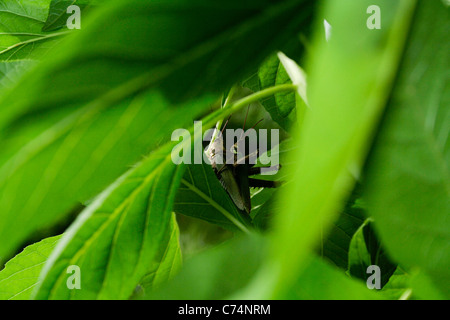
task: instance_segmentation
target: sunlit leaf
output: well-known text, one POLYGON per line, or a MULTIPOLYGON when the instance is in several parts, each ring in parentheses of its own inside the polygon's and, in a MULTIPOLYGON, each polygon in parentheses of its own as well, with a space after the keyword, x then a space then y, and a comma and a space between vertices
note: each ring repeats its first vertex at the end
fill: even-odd
POLYGON ((135 168, 129 171, 106 190, 89 206, 81 214, 64 235, 47 262, 41 274, 42 281, 35 292, 34 299, 125 299, 131 296, 136 286, 143 277, 151 273, 157 273, 158 277, 169 278, 171 270, 160 266, 180 263, 175 255, 167 255, 166 251, 174 241, 178 242, 178 238, 173 236, 176 225, 172 211, 172 203, 183 173, 183 166, 176 166, 171 162, 169 145, 151 155, 135 168), (67 278, 67 267, 75 265, 81 269, 81 290, 70 290, 66 284, 67 278))
POLYGON ((56 235, 55 237, 47 238, 35 244, 29 246, 24 249, 24 251, 17 255, 6 264, 4 269, 0 271, 0 300, 26 300, 30 298, 33 289, 38 283, 39 275, 43 267, 46 260, 54 248, 61 237, 56 235))

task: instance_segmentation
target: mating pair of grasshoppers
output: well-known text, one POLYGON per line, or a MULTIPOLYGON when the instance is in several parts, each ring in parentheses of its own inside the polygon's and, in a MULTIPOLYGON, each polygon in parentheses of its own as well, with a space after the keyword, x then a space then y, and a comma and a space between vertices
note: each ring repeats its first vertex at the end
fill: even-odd
MULTIPOLYGON (((250 188, 271 188, 279 186, 282 182, 257 179, 250 177, 256 175, 261 174, 263 170, 268 171, 278 171, 281 165, 255 167, 257 161, 250 161, 259 157, 259 148, 255 148, 251 151, 246 148, 245 139, 250 130, 254 130, 254 128, 259 122, 255 124, 252 128, 245 131, 245 122, 240 138, 235 142, 234 136, 232 143, 227 144, 224 138, 223 132, 228 122, 229 118, 221 132, 217 126, 212 139, 206 150, 206 154, 218 179, 238 209, 250 213, 251 209, 251 201, 250 188)), ((248 115, 248 110, 247 112, 246 120, 248 115)))

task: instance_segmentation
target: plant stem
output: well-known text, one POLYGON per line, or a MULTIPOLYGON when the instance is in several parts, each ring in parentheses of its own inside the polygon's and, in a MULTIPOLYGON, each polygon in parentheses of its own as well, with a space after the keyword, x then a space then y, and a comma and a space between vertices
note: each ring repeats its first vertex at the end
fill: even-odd
POLYGON ((234 113, 238 111, 242 108, 250 104, 271 96, 278 93, 289 91, 297 91, 297 86, 290 84, 284 84, 271 87, 257 92, 243 98, 230 105, 229 107, 218 110, 202 119, 203 124, 204 128, 208 128, 213 126, 217 122, 234 113))

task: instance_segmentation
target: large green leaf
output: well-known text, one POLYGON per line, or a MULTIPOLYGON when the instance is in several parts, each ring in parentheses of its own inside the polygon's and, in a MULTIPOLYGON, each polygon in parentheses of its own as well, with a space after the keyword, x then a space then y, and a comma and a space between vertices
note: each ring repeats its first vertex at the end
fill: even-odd
POLYGON ((450 94, 448 77, 449 27, 449 7, 440 1, 420 1, 414 25, 395 87, 368 165, 365 195, 367 199, 369 213, 374 217, 377 229, 386 248, 393 258, 406 267, 419 267, 428 273, 438 287, 450 297, 450 222, 449 218, 450 206, 450 184, 449 165, 450 161, 449 132, 450 115, 449 110, 450 94))
POLYGON ((50 257, 41 274, 42 280, 33 298, 42 299, 125 299, 129 297, 141 279, 149 273, 158 273, 158 277, 169 278, 171 269, 161 268, 161 264, 169 265, 180 262, 175 255, 167 255, 166 251, 178 238, 173 236, 177 228, 172 209, 174 197, 182 176, 184 167, 174 165, 171 160, 170 153, 172 145, 168 145, 153 153, 139 165, 120 178, 97 198, 79 217, 67 231, 50 257), (77 265, 81 271, 81 290, 69 290, 66 284, 67 276, 66 269, 72 265, 77 265))
POLYGON ((250 219, 247 214, 239 211, 220 183, 213 171, 210 165, 204 163, 188 165, 175 200, 174 209, 175 212, 202 219, 216 224, 226 229, 233 230, 246 230, 250 225, 250 219))
POLYGON ((8 262, 0 273, 0 300, 26 300, 30 298, 33 289, 38 283, 39 275, 47 258, 55 247, 61 236, 54 236, 56 237, 47 238, 35 244, 28 246, 23 251, 8 262))
MULTIPOLYGON (((357 175, 362 166, 372 136, 384 107, 394 79, 414 10, 414 1, 409 0, 392 2, 387 0, 369 1, 348 1, 343 2, 330 0, 325 3, 324 13, 333 23, 334 31, 330 41, 326 42, 321 32, 317 34, 317 38, 311 51, 311 62, 308 71, 308 100, 310 107, 304 117, 301 130, 296 133, 295 137, 299 147, 297 152, 293 152, 292 160, 298 163, 292 174, 293 181, 278 199, 284 206, 283 212, 275 216, 271 258, 267 262, 267 268, 272 271, 265 274, 264 286, 267 290, 255 290, 261 298, 282 296, 288 285, 294 281, 310 253, 317 245, 322 232, 326 232, 344 204, 344 200, 353 188, 354 179, 350 172, 357 175), (375 3, 383 9, 383 29, 374 31, 365 27, 368 16, 364 14, 369 6, 375 3)), ((254 285, 262 285, 262 275, 254 285)), ((323 27, 323 20, 318 22, 323 27)))
MULTIPOLYGON (((261 103, 270 115, 272 119, 282 128, 287 131, 291 131, 292 127, 298 120, 298 116, 303 114, 305 106, 303 100, 294 92, 280 93, 262 100, 261 103)), ((266 59, 260 66, 257 72, 247 79, 243 81, 242 85, 254 91, 258 91, 269 87, 281 84, 292 83, 292 81, 284 63, 280 60, 280 56, 285 56, 280 52, 277 54, 273 54, 266 59)), ((301 61, 304 53, 304 43, 299 41, 299 37, 295 37, 286 47, 286 52, 290 57, 296 61, 301 61)), ((301 37, 304 38, 309 35, 312 24, 312 19, 305 19, 303 24, 301 37)))
MULTIPOLYGON (((285 69, 276 54, 272 54, 260 67, 257 74, 244 82, 243 85, 254 91, 258 91, 262 89, 281 84, 292 83, 285 69)), ((288 92, 290 93, 277 94, 261 101, 261 103, 270 115, 272 119, 280 125, 284 130, 289 130, 296 118, 296 96, 295 92, 288 92)))
MULTIPOLYGON (((117 0, 103 5, 89 15, 81 30, 76 30, 40 64, 13 86, 0 92, 0 143, 3 147, 0 151, 0 257, 7 255, 33 230, 56 219, 66 211, 78 200, 85 201, 96 194, 124 171, 124 167, 132 164, 161 140, 170 129, 168 125, 171 109, 166 107, 169 103, 156 92, 138 98, 136 103, 130 102, 136 93, 150 88, 159 89, 172 101, 197 97, 205 91, 218 92, 241 76, 298 31, 304 18, 310 16, 313 9, 312 2, 303 0, 280 1, 268 0, 254 0, 243 3, 237 0, 211 2, 179 0, 171 1, 131 1, 117 0), (106 131, 108 135, 104 142, 103 136, 106 131), (150 96, 150 101, 141 103, 150 96)), ((184 120, 193 119, 201 108, 209 108, 209 103, 205 100, 194 103, 198 109, 186 107, 181 113, 190 115, 184 120)), ((175 127, 181 127, 178 115, 174 112, 171 119, 175 127)))

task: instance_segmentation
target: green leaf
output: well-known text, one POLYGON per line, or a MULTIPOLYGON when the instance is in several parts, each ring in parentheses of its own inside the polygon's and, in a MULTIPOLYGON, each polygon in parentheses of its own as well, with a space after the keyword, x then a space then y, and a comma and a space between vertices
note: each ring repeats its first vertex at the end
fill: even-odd
POLYGON ((19 80, 21 75, 35 65, 36 65, 36 60, 31 60, 21 59, 23 60, 5 61, 0 63, 0 91, 4 87, 11 87, 19 80))
POLYGON ((10 61, 26 59, 34 59, 42 56, 58 42, 59 33, 43 33, 41 30, 47 16, 50 0, 18 0, 16 1, 2 1, 0 4, 0 65, 5 61, 10 61))
POLYGON ((383 9, 383 29, 375 31, 365 28, 367 16, 363 14, 374 1, 347 1, 345 7, 339 2, 330 0, 325 3, 324 13, 333 23, 334 31, 331 41, 327 43, 322 34, 318 34, 311 52, 311 63, 308 70, 308 97, 310 106, 305 115, 301 129, 297 131, 294 138, 298 145, 298 151, 292 154, 292 160, 297 162, 296 169, 291 173, 293 181, 278 199, 284 206, 283 212, 275 216, 272 243, 272 254, 266 265, 272 278, 265 279, 266 290, 258 290, 260 298, 278 297, 297 276, 312 250, 318 245, 322 231, 326 232, 336 218, 355 182, 350 172, 358 173, 363 164, 370 141, 386 102, 394 79, 414 10, 414 2, 409 0, 394 2, 386 0, 375 1, 383 9))
POLYGON ((191 300, 218 299, 226 299, 247 284, 255 274, 259 267, 265 254, 264 249, 266 245, 264 239, 259 236, 254 234, 244 237, 242 235, 203 252, 186 261, 182 271, 171 281, 157 290, 146 295, 142 298, 149 299, 191 300))
MULTIPOLYGON (((291 131, 293 124, 297 122, 298 115, 303 113, 306 106, 299 96, 293 91, 288 93, 280 93, 262 100, 261 103, 273 120, 282 128, 287 131, 291 131)), ((284 54, 280 52, 271 55, 260 65, 258 70, 250 77, 243 81, 242 85, 255 92, 275 85, 293 83, 285 67, 280 59, 284 54)), ((299 37, 293 37, 289 43, 285 46, 286 52, 289 56, 298 61, 301 61, 304 51, 304 44, 299 41, 299 37)), ((301 30, 302 36, 309 35, 313 20, 305 17, 301 30)))
MULTIPOLYGON (((436 282, 425 273, 417 270, 414 274, 412 274, 410 282, 412 290, 412 294, 413 298, 425 300, 448 300, 448 298, 445 294, 441 289, 443 285, 437 285, 436 282)), ((446 284, 442 283, 444 285, 446 284)))
POLYGON ((393 274, 390 278, 388 282, 382 289, 384 295, 388 297, 392 300, 403 300, 407 299, 411 296, 412 290, 410 287, 410 276, 401 269, 398 266, 393 274))
POLYGON ((48 16, 42 28, 43 31, 47 31, 57 29, 63 27, 66 23, 68 16, 67 12, 67 8, 71 5, 75 4, 78 1, 74 0, 52 0, 50 4, 49 9, 48 16))
POLYGON ((50 0, 30 1, 32 0, 19 0, 15 1, 3 1, 0 5, 0 90, 4 87, 12 87, 24 72, 34 66, 37 60, 46 55, 48 51, 52 48, 59 42, 59 38, 63 34, 47 34, 40 31, 43 25, 48 11, 50 0))
POLYGON ((391 299, 404 300, 413 300, 417 299, 426 300, 446 300, 445 296, 441 292, 435 285, 432 280, 425 273, 415 269, 408 273, 398 267, 382 290, 383 294, 391 299))
POLYGON ((378 300, 387 299, 384 295, 370 290, 366 287, 365 283, 349 278, 338 269, 328 264, 317 257, 313 257, 305 269, 288 289, 284 296, 279 297, 282 299, 305 300, 378 300))
POLYGON ((241 231, 246 230, 250 225, 251 221, 247 214, 239 211, 220 183, 209 164, 200 164, 188 165, 176 197, 174 205, 174 212, 197 218, 216 224, 226 229, 234 231, 241 231))
POLYGON ((183 166, 177 166, 172 163, 170 153, 173 144, 169 144, 152 154, 139 165, 121 177, 98 197, 78 218, 67 231, 50 257, 41 274, 42 281, 33 297, 37 299, 125 299, 129 297, 141 279, 150 273, 157 273, 159 277, 166 278, 170 277, 170 269, 160 267, 178 263, 175 255, 167 255, 165 251, 172 246, 171 242, 179 240, 174 235, 176 224, 172 209, 172 203, 183 173, 183 166), (69 290, 66 284, 67 277, 66 270, 70 265, 77 265, 81 271, 81 290, 69 290))
POLYGON ((88 10, 84 10, 90 8, 90 4, 91 5, 103 4, 104 0, 52 0, 50 4, 48 16, 42 29, 44 31, 50 31, 54 30, 59 29, 66 26, 67 20, 70 16, 67 12, 67 8, 72 5, 77 5, 80 9, 82 14, 80 19, 83 21, 88 10))
MULTIPOLYGON (((276 54, 273 54, 261 65, 257 74, 244 81, 243 86, 247 87, 255 92, 267 88, 277 85, 292 83, 290 78, 283 65, 276 54)), ((279 124, 284 130, 289 131, 292 126, 296 121, 296 105, 297 101, 295 92, 290 92, 286 93, 279 93, 260 102, 270 115, 273 121, 279 124)))
POLYGON ((175 222, 172 232, 167 248, 165 250, 163 257, 160 264, 157 269, 147 274, 139 281, 138 290, 139 290, 138 294, 133 295, 132 298, 136 298, 140 296, 144 295, 148 292, 157 288, 171 279, 178 273, 181 268, 182 262, 182 254, 179 242, 179 236, 180 232, 177 224, 175 222))
MULTIPOLYGON (((257 294, 247 291, 246 285, 257 275, 260 270, 262 263, 267 256, 267 239, 253 234, 251 236, 241 237, 228 241, 214 248, 201 253, 187 261, 182 271, 171 281, 157 290, 143 297, 147 299, 173 299, 178 300, 195 299, 238 299, 257 296, 257 294)), ((286 293, 281 299, 384 299, 383 295, 372 292, 362 283, 349 278, 334 268, 326 264, 318 258, 312 258, 307 267, 289 287, 286 293)), ((261 280, 264 281, 264 272, 261 280)))
POLYGON ((255 222, 254 220, 258 215, 259 210, 261 210, 267 202, 271 199, 273 195, 277 190, 276 188, 252 188, 250 189, 251 193, 251 199, 252 209, 250 213, 251 218, 252 216, 253 222, 255 222))
POLYGON ((366 215, 360 200, 361 193, 360 186, 357 185, 339 215, 336 221, 334 221, 329 230, 324 236, 321 242, 320 252, 322 257, 326 258, 330 262, 343 269, 344 270, 348 270, 349 250, 351 241, 355 233, 365 221, 366 215))
MULTIPOLYGON (((269 113, 274 121, 278 123, 283 128, 287 130, 295 119, 295 110, 296 100, 294 92, 283 94, 278 94, 272 97, 266 99, 261 103, 269 113)), ((280 84, 292 83, 284 67, 276 55, 274 55, 262 65, 259 72, 260 88, 265 88, 280 84)))
POLYGON ((448 60, 449 44, 448 40, 449 18, 449 7, 440 1, 420 1, 414 25, 395 87, 368 165, 365 194, 369 214, 375 218, 377 230, 390 255, 402 265, 409 268, 418 267, 423 269, 446 296, 450 298, 450 250, 450 221, 447 216, 450 211, 450 182, 449 165, 450 161, 449 132, 450 114, 448 110, 450 94, 448 76, 448 60))
POLYGON ((278 197, 282 191, 280 191, 287 187, 282 185, 279 189, 275 190, 271 189, 272 193, 269 199, 263 203, 254 215, 252 223, 260 230, 267 230, 272 228, 273 224, 273 217, 279 210, 283 209, 283 205, 278 201, 278 197))
POLYGON ((0 271, 0 300, 26 300, 30 298, 33 289, 38 283, 39 275, 45 262, 53 249, 54 249, 61 236, 57 236, 48 238, 27 247, 20 253, 12 259, 6 264, 4 269, 0 271))
POLYGON ((372 265, 376 265, 380 268, 381 276, 380 274, 381 289, 387 283, 397 267, 386 254, 374 232, 370 220, 366 220, 363 225, 359 228, 353 236, 350 244, 348 256, 349 257, 348 268, 349 274, 353 277, 355 277, 366 281, 368 277, 367 268, 372 265))

